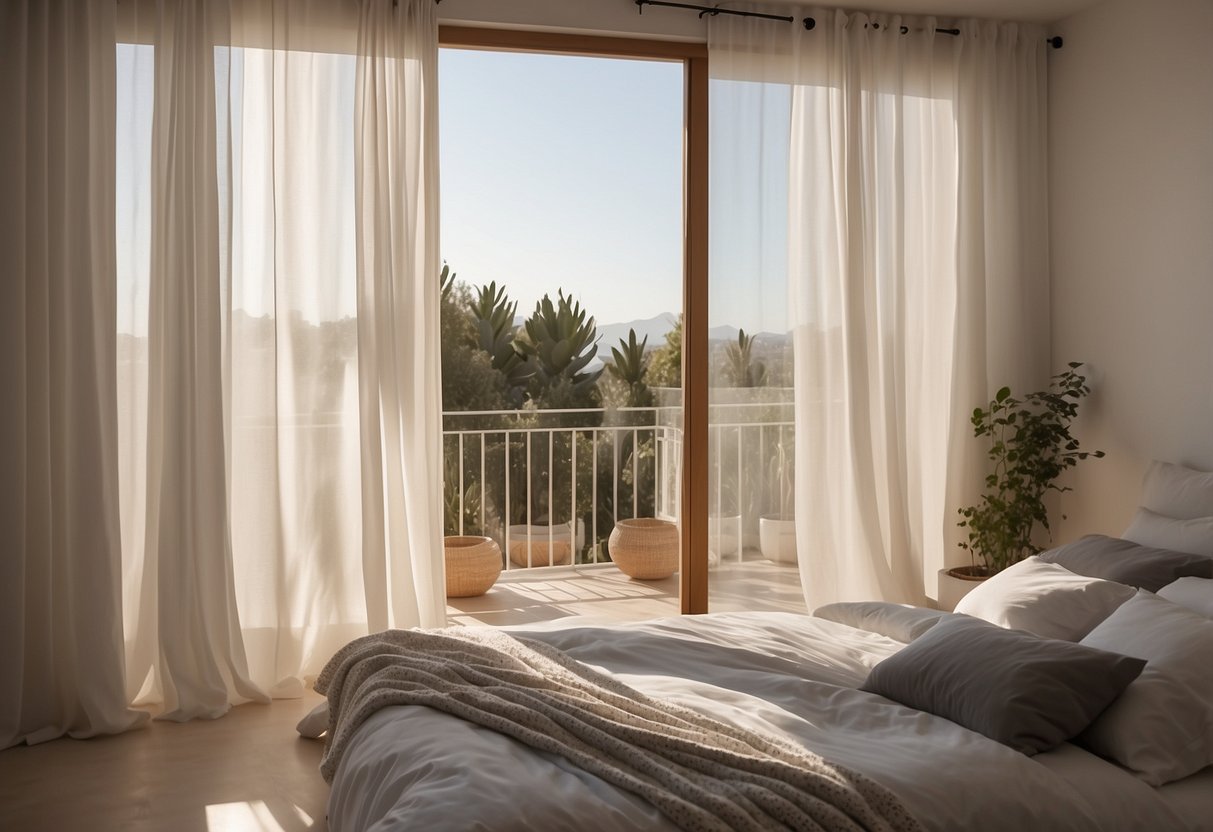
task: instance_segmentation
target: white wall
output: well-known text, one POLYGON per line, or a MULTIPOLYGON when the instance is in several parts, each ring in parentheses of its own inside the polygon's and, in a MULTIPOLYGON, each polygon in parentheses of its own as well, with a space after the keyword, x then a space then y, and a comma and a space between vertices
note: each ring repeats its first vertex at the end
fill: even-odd
POLYGON ((1088 532, 1118 534, 1129 523, 1146 465, 1153 457, 1213 471, 1213 0, 1107 0, 1052 27, 1066 38, 1064 48, 1049 56, 1053 365, 1081 359, 1093 365, 1094 394, 1085 404, 1076 432, 1085 447, 1105 449, 1108 458, 1082 462, 1068 481, 1076 490, 1061 499, 1068 516, 1053 538, 1062 542, 1088 532))

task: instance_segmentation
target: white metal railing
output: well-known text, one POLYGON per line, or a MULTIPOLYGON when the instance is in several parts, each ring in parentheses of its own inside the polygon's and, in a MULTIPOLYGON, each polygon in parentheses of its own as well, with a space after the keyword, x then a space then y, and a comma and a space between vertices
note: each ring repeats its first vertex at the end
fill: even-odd
MULTIPOLYGON (((643 408, 444 412, 445 522, 449 534, 486 534, 502 545, 505 569, 609 562, 604 545, 617 520, 648 515, 679 521, 682 447, 681 406, 643 408)), ((790 466, 792 426, 790 401, 717 403, 710 406, 710 546, 722 557, 741 558, 743 549, 756 543, 758 517, 791 499, 779 490, 771 469, 774 457, 790 466)))

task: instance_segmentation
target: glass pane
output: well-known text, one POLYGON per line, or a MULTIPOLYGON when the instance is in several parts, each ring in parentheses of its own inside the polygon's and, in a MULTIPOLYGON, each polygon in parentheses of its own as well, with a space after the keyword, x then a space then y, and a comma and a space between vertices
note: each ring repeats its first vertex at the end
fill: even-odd
POLYGON ((797 566, 795 524, 793 516, 794 458, 792 340, 787 317, 787 200, 790 97, 787 85, 713 79, 710 83, 710 217, 709 302, 710 400, 709 423, 709 608, 713 611, 766 609, 804 611, 797 566))
MULTIPOLYGON (((613 532, 620 520, 644 519, 643 540, 657 540, 647 558, 672 575, 678 564, 677 534, 681 469, 680 322, 683 274, 683 65, 679 63, 444 48, 440 56, 443 281, 443 386, 446 528, 448 536, 486 535, 499 546, 506 581, 534 576, 537 569, 577 565, 585 581, 619 579, 632 549, 613 532)), ((652 584, 669 602, 662 612, 677 613, 676 578, 652 584)), ((650 591, 627 581, 613 584, 615 595, 650 591)), ((542 617, 568 614, 554 609, 542 617)))

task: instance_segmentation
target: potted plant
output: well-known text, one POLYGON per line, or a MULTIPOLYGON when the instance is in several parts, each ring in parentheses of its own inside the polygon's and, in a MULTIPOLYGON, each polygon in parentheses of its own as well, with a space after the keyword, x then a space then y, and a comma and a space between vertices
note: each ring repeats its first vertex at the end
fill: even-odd
POLYGON ((714 493, 709 493, 709 566, 714 567, 720 564, 724 556, 730 556, 740 561, 743 549, 742 520, 737 473, 730 471, 721 475, 715 481, 714 493))
POLYGON ((793 461, 782 439, 776 446, 775 453, 768 468, 770 477, 768 494, 778 495, 778 511, 761 515, 759 520, 760 550, 766 559, 780 563, 796 563, 796 532, 793 507, 793 461))
POLYGON ((763 387, 766 383, 766 368, 764 362, 753 357, 753 349, 756 343, 756 336, 747 336, 743 329, 739 331, 737 344, 730 343, 725 346, 724 363, 721 369, 722 378, 732 387, 741 388, 763 387))
MULTIPOLYGON (((972 564, 946 570, 947 576, 968 581, 982 580, 1042 550, 1035 542, 1038 526, 1047 534, 1051 531, 1045 499, 1049 491, 1064 492, 1071 488, 1055 484, 1058 476, 1088 457, 1104 457, 1103 451, 1083 451, 1069 430, 1081 400, 1090 393, 1085 377, 1077 371, 1083 365, 1072 361, 1066 371, 1054 376, 1049 389, 1015 398, 1007 386, 999 390, 986 408, 976 408, 971 418, 976 438, 986 438, 991 469, 985 480, 985 490, 977 504, 961 508, 959 526, 967 530, 967 539, 958 544, 971 555, 972 564)), ((945 594, 941 574, 941 597, 945 594)))

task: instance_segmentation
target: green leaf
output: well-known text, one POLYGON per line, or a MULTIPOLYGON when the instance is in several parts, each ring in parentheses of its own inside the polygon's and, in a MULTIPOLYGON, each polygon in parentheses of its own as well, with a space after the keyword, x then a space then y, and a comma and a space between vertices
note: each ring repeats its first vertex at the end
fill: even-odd
POLYGON ((1065 492, 1070 489, 1054 483, 1059 475, 1090 455, 1101 459, 1103 451, 1083 452, 1070 432, 1070 423, 1077 416, 1079 400, 1090 392, 1083 377, 1074 371, 1080 364, 1072 363, 1069 370, 1054 376, 1049 389, 1029 393, 1017 400, 1006 386, 999 390, 987 409, 975 408, 971 418, 976 438, 986 440, 990 469, 985 478, 986 491, 975 505, 960 509, 960 526, 967 529, 967 542, 961 543, 993 573, 1041 549, 1033 539, 1037 527, 1049 534, 1050 524, 1043 496, 1050 491, 1065 492))

